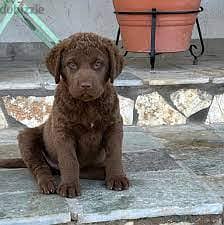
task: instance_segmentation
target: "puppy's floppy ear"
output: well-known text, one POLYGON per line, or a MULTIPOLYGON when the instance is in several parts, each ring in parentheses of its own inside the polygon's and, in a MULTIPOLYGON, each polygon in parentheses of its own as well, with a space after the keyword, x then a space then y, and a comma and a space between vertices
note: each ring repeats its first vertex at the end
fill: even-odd
POLYGON ((64 42, 65 41, 61 42, 52 48, 46 58, 46 64, 47 68, 52 75, 53 75, 55 79, 55 83, 58 84, 60 80, 61 72, 61 56, 62 52, 64 49, 64 42))
POLYGON ((108 53, 109 59, 109 77, 112 84, 114 80, 119 74, 120 74, 123 68, 124 64, 124 60, 123 56, 119 53, 119 50, 115 44, 110 40, 106 38, 104 38, 103 41, 106 47, 108 53))

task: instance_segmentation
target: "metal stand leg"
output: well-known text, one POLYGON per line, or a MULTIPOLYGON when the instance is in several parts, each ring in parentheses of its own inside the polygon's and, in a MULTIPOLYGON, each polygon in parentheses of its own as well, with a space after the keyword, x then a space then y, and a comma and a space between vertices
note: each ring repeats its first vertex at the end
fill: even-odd
POLYGON ((198 63, 198 58, 202 56, 205 50, 203 39, 201 31, 199 21, 197 17, 196 22, 197 28, 199 36, 201 47, 201 52, 199 54, 195 54, 194 51, 194 49, 198 49, 199 48, 195 45, 191 45, 189 49, 189 50, 194 59, 193 60, 193 65, 197 65, 198 63))
MULTIPOLYGON (((120 37, 120 26, 117 32, 116 41, 115 43, 117 47, 118 46, 120 37)), ((125 51, 124 55, 123 56, 125 57, 127 55, 128 51, 125 51)), ((123 48, 123 47, 124 46, 120 47, 123 48)))
POLYGON ((153 8, 152 11, 152 17, 151 32, 151 44, 150 59, 151 69, 154 70, 155 64, 156 51, 155 48, 155 42, 156 26, 156 15, 157 13, 155 8, 153 8))
POLYGON ((120 27, 119 27, 117 32, 116 41, 116 45, 118 46, 120 35, 120 27))

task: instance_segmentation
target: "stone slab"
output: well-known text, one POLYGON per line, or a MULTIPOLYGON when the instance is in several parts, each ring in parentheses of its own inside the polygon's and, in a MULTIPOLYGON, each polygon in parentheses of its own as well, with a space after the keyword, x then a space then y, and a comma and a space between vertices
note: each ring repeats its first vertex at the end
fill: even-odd
MULTIPOLYGON (((142 86, 143 84, 142 80, 138 78, 138 77, 131 73, 125 71, 123 72, 122 72, 114 82, 114 85, 118 87, 123 86, 121 87, 130 86, 142 86)), ((39 75, 39 77, 41 81, 42 86, 49 90, 53 90, 57 87, 56 86, 54 79, 50 74, 49 72, 41 72, 39 75)))
POLYGON ((224 132, 224 123, 216 123, 214 124, 210 124, 209 127, 210 128, 214 129, 216 133, 217 132, 224 132))
POLYGON ((77 219, 77 213, 78 215, 78 222, 83 223, 97 222, 118 220, 125 219, 132 219, 176 215, 193 215, 216 214, 221 214, 223 207, 221 201, 214 192, 213 192, 193 175, 181 170, 177 170, 173 171, 142 172, 134 174, 129 174, 130 179, 132 184, 129 190, 120 192, 109 191, 105 189, 103 182, 91 181, 87 181, 81 184, 82 190, 82 196, 75 199, 67 199, 73 217, 77 219))
POLYGON ((1 59, 0 64, 0 73, 3 72, 7 71, 18 72, 27 72, 34 71, 38 70, 38 62, 33 60, 24 60, 18 59, 14 61, 12 60, 8 60, 1 59))
POLYGON ((222 175, 218 176, 202 176, 201 179, 207 184, 208 184, 211 188, 222 200, 224 203, 224 176, 222 175))
POLYGON ((156 133, 159 134, 181 133, 185 133, 191 131, 191 132, 198 131, 204 131, 210 128, 211 127, 201 124, 203 125, 195 124, 185 124, 181 125, 170 126, 170 125, 165 126, 147 127, 143 127, 144 132, 150 132, 152 134, 156 133))
POLYGON ((118 77, 115 81, 114 84, 116 86, 141 86, 143 85, 143 81, 133 74, 125 71, 125 69, 118 77))
POLYGON ((60 197, 56 195, 47 195, 39 194, 37 185, 29 171, 26 169, 1 169, 0 172, 0 225, 28 225, 32 224, 37 225, 49 225, 68 222, 72 220, 71 219, 69 209, 65 199, 60 197))
POLYGON ((22 72, 14 71, 10 71, 10 70, 7 72, 5 71, 1 72, 0 70, 0 77, 1 75, 0 84, 0 90, 17 89, 36 89, 41 88, 41 84, 39 79, 38 78, 38 72, 34 70, 35 71, 25 71, 27 72, 20 71, 22 72))
POLYGON ((0 172, 0 195, 6 193, 13 193, 34 192, 38 192, 38 187, 35 180, 31 174, 28 169, 1 169, 0 172))
POLYGON ((69 209, 67 204, 64 199, 58 196, 54 195, 50 195, 50 196, 37 193, 4 193, 0 195, 1 200, 0 205, 0 224, 3 225, 52 225, 54 224, 70 222, 71 220, 69 209))
POLYGON ((10 144, 15 144, 17 143, 17 139, 16 138, 18 134, 20 129, 16 128, 10 128, 6 129, 0 129, 0 143, 1 145, 10 144))
MULTIPOLYGON (((113 221, 103 222, 93 223, 89 223, 89 225, 222 225, 222 215, 201 215, 197 216, 189 215, 182 215, 180 216, 176 215, 174 216, 160 217, 152 218, 148 218, 132 220, 125 220, 113 221)), ((59 224, 62 225, 64 224, 59 224)))
POLYGON ((210 148, 221 148, 223 145, 223 138, 221 137, 212 130, 207 129, 201 130, 190 130, 192 129, 186 130, 180 130, 176 132, 169 132, 167 128, 167 133, 166 131, 162 132, 154 132, 152 135, 159 138, 165 139, 165 146, 175 151, 180 149, 183 150, 187 149, 191 149, 210 148))
MULTIPOLYGON (((148 133, 144 133, 142 128, 138 127, 130 127, 128 128, 124 127, 123 151, 124 152, 132 152, 153 150, 157 149, 161 149, 165 147, 164 145, 165 141, 162 139, 155 137, 154 137, 148 133)), ((19 149, 18 148, 16 136, 17 136, 19 131, 16 127, 15 129, 1 129, 0 132, 0 158, 15 158, 20 157, 19 149)))
POLYGON ((174 159, 169 156, 164 150, 147 150, 149 151, 141 152, 134 152, 124 153, 123 156, 123 164, 126 172, 130 173, 144 171, 151 171, 174 170, 180 168, 180 166, 176 163, 174 159))
POLYGON ((214 78, 212 82, 215 84, 223 84, 224 82, 224 77, 216 77, 218 78, 214 78))
POLYGON ((55 81, 52 75, 48 72, 40 72, 39 74, 39 78, 41 81, 41 85, 48 90, 53 90, 55 89, 57 85, 56 86, 55 81))
POLYGON ((129 126, 124 126, 123 128, 124 132, 144 132, 144 131, 143 127, 131 125, 127 125, 129 126))
POLYGON ((144 84, 153 85, 167 85, 188 84, 205 84, 209 82, 209 76, 202 75, 198 72, 190 70, 181 69, 177 70, 167 69, 169 70, 161 70, 149 71, 151 70, 146 68, 138 69, 132 67, 128 68, 128 72, 132 73, 138 77, 142 80, 144 84))
POLYGON ((156 62, 156 66, 155 71, 150 71, 149 59, 147 54, 142 54, 139 58, 137 54, 133 54, 127 57, 128 65, 126 68, 128 68, 127 71, 131 72, 135 75, 142 79, 145 84, 154 85, 167 85, 190 84, 204 84, 210 82, 216 84, 220 84, 224 82, 223 54, 216 54, 217 52, 214 54, 206 54, 201 57, 198 65, 192 65, 192 59, 189 55, 184 53, 168 54, 163 54, 157 57, 156 62))
POLYGON ((7 159, 20 158, 21 156, 19 149, 17 144, 5 144, 7 145, 0 144, 0 159, 7 159))
MULTIPOLYGON (((170 155, 180 164, 186 168, 188 168, 198 175, 209 176, 213 175, 216 176, 224 175, 224 153, 223 148, 217 148, 215 145, 214 147, 211 143, 211 147, 189 148, 190 149, 185 148, 173 149, 167 150, 170 155)), ((224 147, 224 142, 222 144, 224 147)))
MULTIPOLYGON (((129 132, 124 132, 123 149, 124 152, 147 151, 145 150, 154 149, 159 149, 164 147, 164 145, 163 140, 152 136, 152 135, 142 132, 131 131, 129 132)), ((137 129, 136 127, 135 131, 137 129)))

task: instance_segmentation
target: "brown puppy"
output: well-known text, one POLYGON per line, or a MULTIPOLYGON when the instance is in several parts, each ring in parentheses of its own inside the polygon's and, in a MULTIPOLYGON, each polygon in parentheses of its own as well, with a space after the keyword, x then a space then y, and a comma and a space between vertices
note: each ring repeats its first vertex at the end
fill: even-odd
POLYGON ((78 33, 61 42, 51 50, 46 60, 46 64, 49 71, 55 78, 56 83, 58 83, 56 90, 52 112, 48 120, 41 126, 34 128, 27 128, 18 135, 19 146, 23 160, 36 178, 42 192, 46 194, 57 192, 59 194, 66 197, 74 197, 80 194, 80 189, 79 178, 100 179, 105 179, 107 188, 115 190, 123 190, 129 188, 129 182, 124 173, 122 165, 122 147, 123 125, 119 109, 119 101, 115 90, 112 84, 114 79, 121 73, 123 63, 123 59, 118 50, 110 40, 91 33, 78 33), (52 173, 52 170, 56 170, 60 171, 61 181, 57 189, 52 173))

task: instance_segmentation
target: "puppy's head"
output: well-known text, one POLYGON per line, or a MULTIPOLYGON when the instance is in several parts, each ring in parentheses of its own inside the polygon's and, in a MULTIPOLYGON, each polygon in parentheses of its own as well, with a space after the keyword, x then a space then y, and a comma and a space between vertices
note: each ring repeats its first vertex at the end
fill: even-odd
POLYGON ((107 82, 113 82, 116 77, 121 73, 123 66, 123 58, 114 44, 108 39, 92 33, 77 33, 59 43, 59 44, 52 48, 46 59, 46 64, 49 71, 54 77, 56 83, 59 83, 61 79, 65 82, 71 95, 75 98, 84 101, 90 101, 96 99, 102 95, 107 82))

